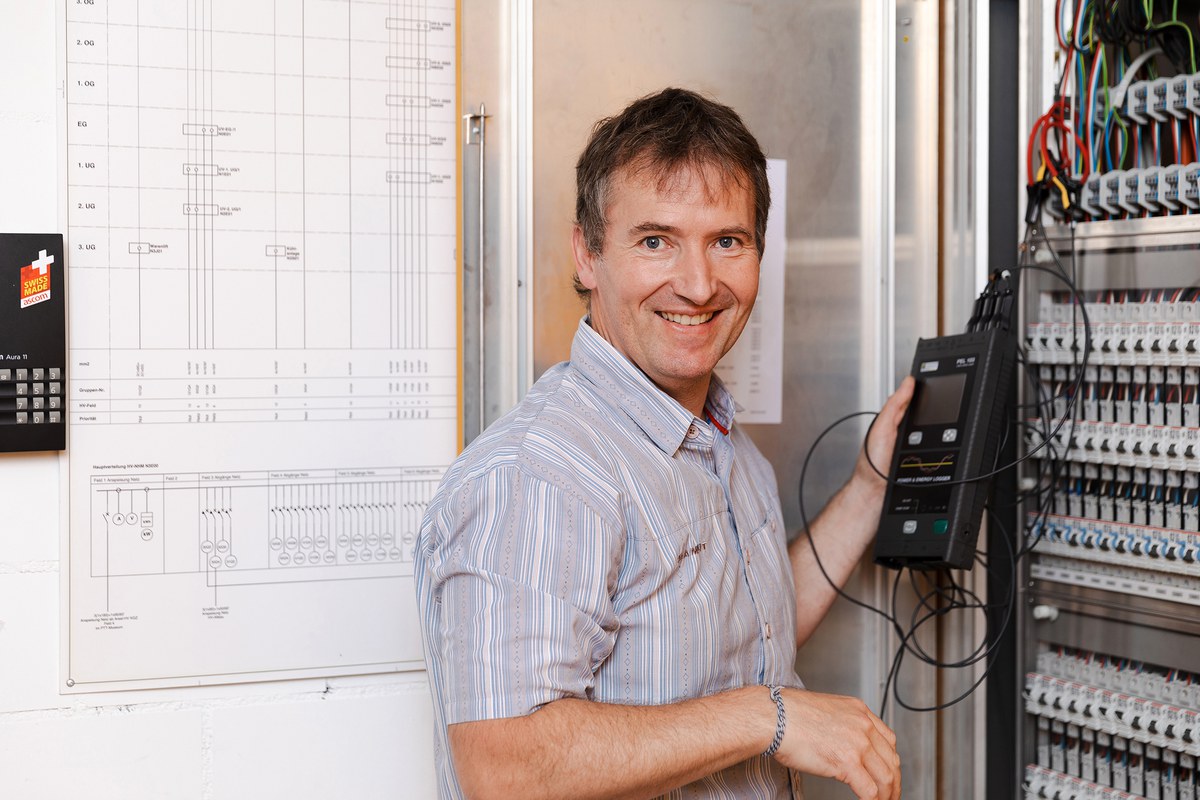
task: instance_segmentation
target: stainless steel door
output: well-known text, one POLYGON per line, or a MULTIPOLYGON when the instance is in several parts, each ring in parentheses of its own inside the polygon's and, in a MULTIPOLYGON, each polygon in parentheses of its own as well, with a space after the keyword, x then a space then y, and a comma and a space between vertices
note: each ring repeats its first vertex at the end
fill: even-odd
MULTIPOLYGON (((930 2, 881 3, 683 0, 580 2, 569 0, 540 0, 533 6, 532 177, 532 337, 534 374, 565 358, 582 309, 571 288, 573 265, 569 242, 574 203, 574 163, 595 120, 620 110, 629 100, 670 84, 704 91, 738 109, 770 157, 788 160, 784 406, 782 425, 756 426, 752 434, 776 468, 789 526, 800 528, 796 485, 805 453, 820 430, 850 408, 875 409, 907 368, 916 336, 937 334, 938 6, 930 2)), ((799 656, 798 671, 814 690, 857 695, 877 709, 894 645, 889 628, 872 615, 840 602, 799 656)), ((933 714, 894 713, 889 718, 901 737, 906 797, 935 797, 936 734, 933 714)), ((806 507, 812 512, 848 475, 866 425, 842 427, 823 442, 806 486, 806 507)), ((887 574, 865 563, 846 588, 853 595, 879 606, 888 600, 887 574)), ((908 670, 901 690, 914 702, 933 703, 936 689, 932 672, 908 670)), ((845 786, 810 779, 805 786, 810 800, 848 796, 845 786)))

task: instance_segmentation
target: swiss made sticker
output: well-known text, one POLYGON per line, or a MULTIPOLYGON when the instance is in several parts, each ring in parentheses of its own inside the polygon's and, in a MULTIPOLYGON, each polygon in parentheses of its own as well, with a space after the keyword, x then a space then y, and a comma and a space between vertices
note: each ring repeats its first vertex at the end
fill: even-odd
POLYGON ((20 307, 25 308, 49 300, 51 296, 51 281, 50 265, 54 263, 54 257, 49 255, 43 248, 36 260, 20 269, 20 307))

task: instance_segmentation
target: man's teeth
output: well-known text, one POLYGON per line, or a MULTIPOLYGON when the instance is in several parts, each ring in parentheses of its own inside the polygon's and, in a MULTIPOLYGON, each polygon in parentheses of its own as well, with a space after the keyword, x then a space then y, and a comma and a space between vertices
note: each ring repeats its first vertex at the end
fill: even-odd
POLYGON ((698 315, 690 315, 675 314, 667 312, 659 312, 660 316, 668 320, 679 324, 691 326, 702 324, 708 321, 714 316, 714 312, 710 312, 698 315))

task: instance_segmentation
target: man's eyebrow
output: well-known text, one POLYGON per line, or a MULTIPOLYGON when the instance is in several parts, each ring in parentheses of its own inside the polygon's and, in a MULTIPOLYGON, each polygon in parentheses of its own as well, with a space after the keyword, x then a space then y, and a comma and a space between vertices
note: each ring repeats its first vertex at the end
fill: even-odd
POLYGON ((636 234, 639 233, 651 233, 658 232, 674 234, 680 232, 677 227, 652 221, 648 221, 637 224, 630 229, 630 233, 636 234))
MULTIPOLYGON (((680 232, 676 226, 649 221, 632 226, 629 232, 634 234, 643 233, 665 233, 674 234, 680 232)), ((752 236, 749 230, 741 226, 735 225, 719 229, 712 234, 714 237, 737 236, 748 238, 752 236)))
POLYGON ((714 235, 717 237, 732 236, 736 235, 746 238, 751 238, 751 232, 742 226, 730 226, 716 231, 714 235))

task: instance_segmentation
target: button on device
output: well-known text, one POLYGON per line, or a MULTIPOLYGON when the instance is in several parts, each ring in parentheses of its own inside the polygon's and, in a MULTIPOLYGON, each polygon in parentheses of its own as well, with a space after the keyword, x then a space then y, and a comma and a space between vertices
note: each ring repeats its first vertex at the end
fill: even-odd
POLYGON ((57 368, 50 368, 48 371, 48 379, 52 381, 57 381, 61 380, 61 369, 57 368))
POLYGON ((28 396, 29 392, 29 384, 25 383, 17 383, 15 391, 18 397, 23 396, 28 396))
POLYGON ((32 383, 32 395, 45 395, 45 383, 32 383))
POLYGON ((32 408, 35 410, 39 410, 44 409, 45 399, 41 397, 35 396, 32 400, 32 408))
POLYGON ((908 436, 907 441, 909 445, 917 445, 921 444, 923 437, 923 432, 919 431, 912 431, 908 436))
POLYGON ((916 520, 906 520, 903 522, 902 529, 903 533, 908 534, 916 533, 918 524, 916 520))
POLYGON ((41 368, 33 368, 32 371, 32 380, 37 381, 41 381, 45 379, 45 370, 41 368))
POLYGON ((61 382, 50 382, 48 392, 52 395, 57 395, 61 394, 61 382))
POLYGON ((945 534, 948 529, 948 520, 944 519, 936 519, 932 525, 932 530, 934 534, 945 534))
POLYGON ((21 411, 28 409, 29 405, 29 401, 27 397, 16 397, 16 410, 21 411))
POLYGON ((34 411, 32 414, 32 422, 35 424, 41 424, 45 422, 45 417, 44 412, 40 411, 34 411))
POLYGON ((16 420, 17 424, 26 424, 28 421, 28 412, 24 411, 18 411, 16 414, 16 420))
POLYGON ((942 431, 942 443, 951 443, 956 441, 958 432, 956 428, 948 428, 942 431))
POLYGON ((12 380, 12 373, 10 369, 0 369, 0 382, 6 382, 12 380))
POLYGON ((48 411, 48 421, 51 423, 61 423, 61 411, 48 411))
POLYGON ((52 396, 48 398, 48 408, 53 409, 61 409, 61 398, 56 396, 52 396))
POLYGON ((15 380, 19 382, 28 380, 28 370, 26 369, 20 368, 15 370, 15 380))

